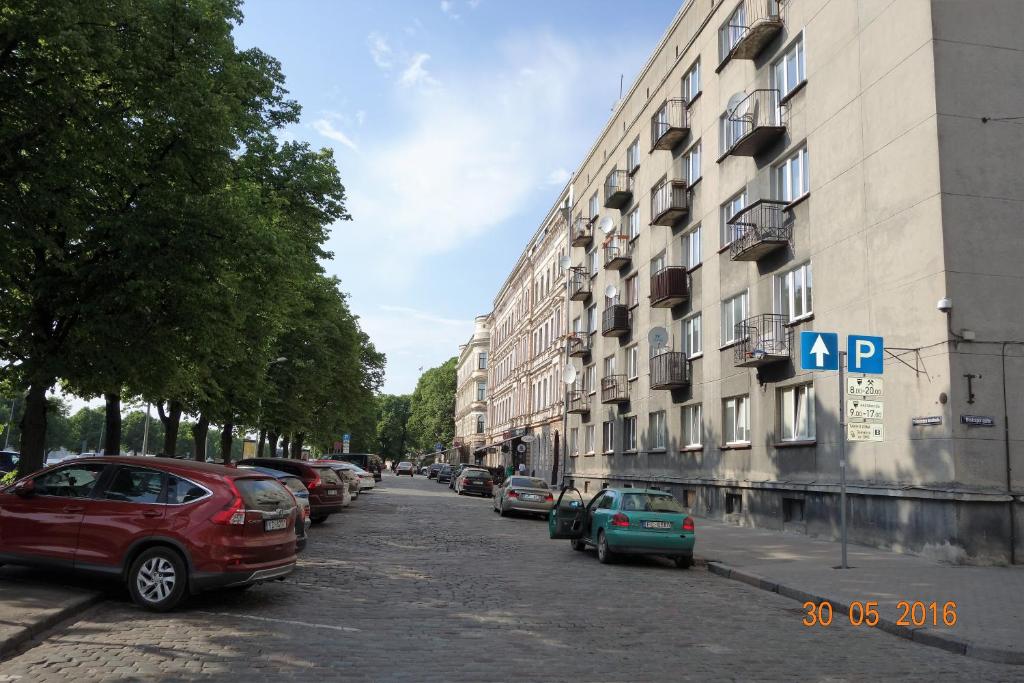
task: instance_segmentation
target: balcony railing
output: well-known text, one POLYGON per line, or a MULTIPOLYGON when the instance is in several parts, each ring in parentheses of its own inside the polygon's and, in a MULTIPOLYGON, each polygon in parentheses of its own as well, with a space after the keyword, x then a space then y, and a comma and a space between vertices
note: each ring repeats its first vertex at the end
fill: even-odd
POLYGON ((687 184, 685 180, 671 180, 663 179, 651 190, 651 224, 671 227, 677 222, 688 214, 689 210, 687 184))
POLYGON ((570 390, 568 400, 568 413, 583 414, 590 412, 590 398, 588 392, 581 390, 570 390))
POLYGON ((655 150, 671 150, 689 135, 689 118, 686 99, 669 99, 662 106, 651 118, 651 147, 655 150))
POLYGON ((763 314, 746 319, 736 325, 735 332, 739 341, 734 347, 734 366, 739 367, 755 367, 786 360, 791 357, 793 335, 791 330, 786 324, 788 320, 787 316, 779 314, 763 314))
POLYGON ((629 402, 629 385, 628 378, 623 374, 606 376, 601 379, 601 400, 602 404, 613 404, 629 402))
POLYGON ((602 335, 606 337, 618 337, 628 333, 631 327, 630 312, 628 307, 623 304, 614 304, 605 308, 602 315, 602 335))
POLYGON ((611 270, 619 270, 630 263, 631 259, 632 245, 627 235, 614 235, 606 240, 603 250, 604 252, 604 268, 611 270))
POLYGON ((675 266, 663 268, 651 276, 649 298, 651 307, 670 308, 688 300, 690 292, 689 281, 689 276, 685 267, 675 266))
POLYGON ((792 236, 792 222, 785 214, 784 209, 786 202, 775 200, 759 200, 732 216, 726 223, 733 237, 730 247, 730 259, 736 261, 755 261, 767 254, 789 244, 792 236))
POLYGON ((756 156, 773 144, 785 131, 784 111, 785 105, 780 104, 780 92, 776 89, 758 89, 749 94, 727 113, 726 130, 726 139, 728 143, 728 154, 735 156, 756 156))
POLYGON ((590 355, 591 349, 591 334, 584 332, 573 332, 568 337, 568 354, 572 357, 584 357, 590 355))
POLYGON ((604 204, 605 208, 620 209, 629 203, 632 198, 632 179, 625 170, 621 170, 615 169, 610 172, 606 179, 604 186, 605 199, 604 204))
POLYGON ((744 0, 742 10, 736 14, 738 25, 730 25, 731 29, 740 33, 740 37, 730 52, 730 56, 735 59, 755 59, 783 28, 784 23, 779 0, 744 0))
POLYGON ((578 301, 583 301, 587 299, 591 296, 591 279, 588 271, 582 267, 573 267, 569 269, 569 296, 571 300, 578 301))
POLYGON ((663 352, 650 358, 650 385, 652 390, 658 390, 684 388, 690 385, 690 363, 683 352, 663 352))
POLYGON ((583 216, 577 216, 572 224, 571 233, 571 242, 573 246, 586 246, 590 244, 593 236, 593 227, 591 219, 583 216))

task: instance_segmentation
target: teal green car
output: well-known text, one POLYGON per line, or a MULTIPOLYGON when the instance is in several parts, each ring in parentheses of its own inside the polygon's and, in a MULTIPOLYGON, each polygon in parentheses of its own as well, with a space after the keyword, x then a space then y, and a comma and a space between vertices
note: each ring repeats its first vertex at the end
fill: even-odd
POLYGON ((688 568, 692 565, 695 540, 695 526, 692 518, 672 495, 659 489, 641 489, 637 488, 605 489, 585 504, 579 491, 573 488, 565 488, 561 493, 549 516, 549 536, 553 539, 570 539, 573 550, 582 551, 596 546, 599 562, 611 563, 619 555, 651 555, 672 558, 678 568, 688 568))

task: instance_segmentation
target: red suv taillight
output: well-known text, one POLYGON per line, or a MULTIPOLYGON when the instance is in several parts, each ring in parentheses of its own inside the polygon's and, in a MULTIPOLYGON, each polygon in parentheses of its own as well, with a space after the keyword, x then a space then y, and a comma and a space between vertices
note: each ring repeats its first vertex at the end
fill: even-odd
POLYGON ((630 522, 629 517, 622 513, 616 513, 611 519, 610 524, 614 527, 629 527, 630 522))
POLYGON ((507 493, 507 497, 510 498, 518 498, 519 496, 518 492, 513 490, 507 493))
POLYGON ((548 493, 545 498, 545 501, 548 502, 552 502, 554 499, 552 494, 550 493, 548 493))
POLYGON ((314 473, 313 477, 306 485, 307 489, 312 490, 318 488, 322 485, 322 480, 318 474, 314 473))
POLYGON ((227 484, 229 489, 233 495, 233 500, 223 509, 214 514, 211 520, 214 524, 229 525, 245 525, 245 503, 232 481, 227 480, 227 484))
POLYGON ((690 517, 686 517, 683 521, 682 526, 682 530, 684 531, 695 532, 695 525, 693 519, 690 517))

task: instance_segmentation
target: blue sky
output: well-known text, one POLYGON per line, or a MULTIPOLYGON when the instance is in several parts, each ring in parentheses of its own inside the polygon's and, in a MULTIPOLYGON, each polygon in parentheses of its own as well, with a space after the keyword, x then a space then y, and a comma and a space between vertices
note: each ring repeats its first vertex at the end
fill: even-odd
POLYGON ((489 312, 493 297, 564 183, 604 125, 619 93, 620 73, 627 89, 680 6, 679 0, 547 0, 387 0, 374 3, 320 0, 251 0, 244 5, 245 21, 235 34, 239 47, 257 46, 282 61, 288 91, 304 108, 301 122, 285 131, 283 136, 333 148, 354 220, 334 226, 329 246, 335 255, 326 270, 339 277, 362 326, 388 358, 385 392, 411 393, 420 371, 450 358, 471 333, 474 315, 489 312))

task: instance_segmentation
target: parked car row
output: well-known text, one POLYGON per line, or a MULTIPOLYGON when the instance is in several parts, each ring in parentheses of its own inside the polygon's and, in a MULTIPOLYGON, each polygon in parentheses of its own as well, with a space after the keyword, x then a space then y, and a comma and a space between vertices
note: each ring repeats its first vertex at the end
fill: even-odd
POLYGON ((245 588, 261 582, 284 579, 296 566, 296 554, 306 546, 311 525, 323 522, 353 502, 359 494, 375 487, 374 475, 349 462, 256 458, 242 460, 234 467, 161 457, 98 456, 67 459, 0 488, 0 564, 53 567, 115 578, 125 583, 135 604, 157 612, 173 609, 188 595, 215 588, 245 588))

